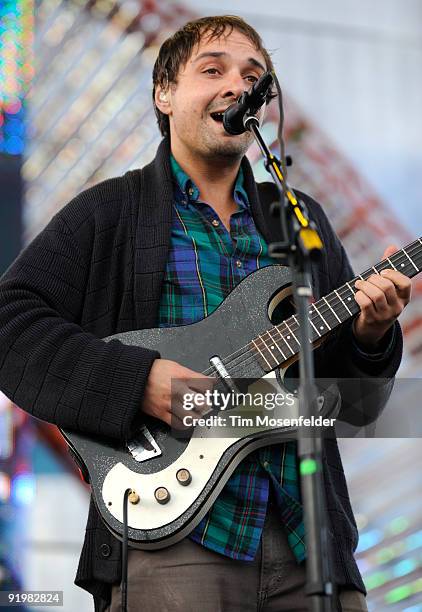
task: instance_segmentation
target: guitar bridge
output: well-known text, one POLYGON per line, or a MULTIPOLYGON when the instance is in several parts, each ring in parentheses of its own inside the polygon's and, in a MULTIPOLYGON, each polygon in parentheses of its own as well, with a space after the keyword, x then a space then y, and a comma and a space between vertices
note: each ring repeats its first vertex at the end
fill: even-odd
POLYGON ((127 445, 127 448, 135 460, 139 462, 142 462, 161 455, 162 453, 160 448, 152 435, 146 426, 142 425, 135 439, 134 437, 127 445))

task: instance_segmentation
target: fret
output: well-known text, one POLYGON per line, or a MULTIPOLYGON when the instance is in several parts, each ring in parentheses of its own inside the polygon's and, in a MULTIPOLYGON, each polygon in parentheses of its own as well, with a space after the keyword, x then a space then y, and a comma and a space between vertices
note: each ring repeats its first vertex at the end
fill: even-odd
MULTIPOLYGON (((279 346, 277 342, 276 342, 271 334, 271 331, 273 330, 268 330, 267 333, 269 336, 272 342, 274 342, 275 347, 276 347, 281 354, 283 358, 283 360, 286 360, 287 358, 279 346)), ((273 344, 269 347, 273 350, 274 348, 273 344)), ((274 327, 273 329, 275 329, 274 327)))
POLYGON ((354 305, 357 306, 357 303, 355 299, 355 293, 357 290, 352 289, 349 282, 347 282, 344 286, 339 288, 341 289, 344 287, 345 289, 349 288, 353 295, 353 297, 352 298, 349 294, 346 298, 347 301, 350 302, 350 306, 353 313, 354 307, 354 305))
MULTIPOLYGON (((415 256, 413 256, 413 259, 419 268, 420 270, 422 267, 422 253, 420 253, 415 256)), ((412 278, 414 275, 412 270, 412 272, 412 278)))
MULTIPOLYGON (((355 293, 355 290, 350 286, 349 282, 346 282, 347 287, 349 288, 353 295, 354 297, 355 293)), ((347 298, 347 301, 352 301, 352 299, 349 295, 347 298)))
POLYGON ((364 272, 360 275, 357 276, 355 280, 360 279, 364 281, 367 281, 373 274, 374 271, 378 276, 379 274, 379 272, 375 266, 372 266, 372 267, 364 272))
MULTIPOLYGON (((279 358, 276 358, 273 352, 275 348, 272 340, 270 336, 271 343, 268 343, 266 339, 264 339, 264 334, 270 335, 266 332, 265 331, 263 335, 259 335, 258 338, 263 344, 266 350, 268 355, 274 360, 275 364, 275 365, 279 365, 279 358)), ((279 348, 278 345, 277 348, 279 348)))
MULTIPOLYGON (((418 243, 417 245, 415 240, 414 249, 415 247, 415 253, 412 253, 412 257, 417 263, 420 270, 422 266, 422 250, 418 243)), ((418 242, 422 245, 421 239, 419 237, 418 242)))
POLYGON ((323 299, 338 321, 340 323, 342 323, 341 319, 340 319, 335 311, 331 306, 325 297, 321 298, 323 299))
POLYGON ((321 335, 318 330, 313 323, 311 317, 309 317, 309 321, 312 326, 317 333, 320 338, 321 336, 321 335))
POLYGON ((385 261, 383 261, 378 264, 377 264, 379 271, 379 272, 385 269, 389 269, 388 263, 385 261))
MULTIPOLYGON (((338 325, 338 321, 335 315, 331 310, 329 306, 328 308, 322 297, 318 302, 312 304, 316 310, 321 319, 325 324, 325 329, 324 333, 332 329, 338 325)), ((320 325, 319 328, 322 332, 324 326, 320 325)))
MULTIPOLYGON (((270 369, 271 371, 272 367, 271 365, 256 343, 254 339, 253 338, 252 342, 270 369)), ((260 336, 257 337, 260 338, 260 336)))
MULTIPOLYGON (((331 328, 325 319, 317 308, 315 303, 310 305, 313 306, 316 312, 325 324, 325 326, 329 329, 327 330, 331 330, 331 328)), ((322 330, 324 329, 324 326, 320 326, 319 329, 322 330)), ((308 311, 310 312, 311 315, 312 313, 312 311, 308 311)))
POLYGON ((356 308, 360 308, 359 307, 354 297, 356 292, 357 292, 357 287, 354 291, 350 286, 350 284, 348 281, 346 284, 339 288, 339 291, 342 291, 343 289, 348 290, 353 293, 353 296, 348 295, 347 296, 345 301, 350 302, 348 306, 352 313, 353 314, 355 314, 356 310, 356 308))
MULTIPOLYGON (((299 324, 296 318, 296 315, 292 315, 292 317, 294 320, 299 330, 299 324)), ((319 337, 321 337, 321 336, 318 331, 313 324, 310 318, 309 319, 309 320, 312 326, 313 326, 319 337)), ((313 341, 313 339, 311 338, 309 340, 311 344, 313 341)))
MULTIPOLYGON (((349 315, 353 316, 355 314, 359 312, 360 308, 355 299, 348 295, 349 291, 351 291, 349 281, 346 284, 340 287, 336 293, 339 295, 342 300, 342 303, 347 310, 349 315), (346 305, 346 301, 351 303, 346 305), (346 290, 346 294, 342 293, 346 290)), ((353 291, 353 297, 355 294, 353 291)))
POLYGON ((347 306, 346 304, 340 296, 337 290, 334 290, 335 293, 338 297, 340 301, 346 309, 351 316, 352 316, 352 312, 350 310, 347 306))
POLYGON ((402 273, 406 274, 406 270, 409 265, 409 263, 407 260, 403 261, 403 259, 405 259, 403 251, 399 251, 393 255, 392 260, 393 263, 396 268, 397 269, 401 269, 402 273))
MULTIPOLYGON (((350 282, 353 282, 354 292, 355 294, 358 290, 354 285, 357 280, 366 281, 368 280, 372 273, 371 270, 367 271, 361 274, 362 275, 358 275, 350 282)), ((350 289, 350 284, 349 287, 350 289)))
MULTIPOLYGON (((300 344, 296 336, 289 326, 287 322, 287 320, 285 320, 284 323, 286 326, 288 330, 292 335, 298 345, 299 348, 300 344)), ((288 336, 287 338, 289 338, 288 336)))
MULTIPOLYGON (((408 254, 405 249, 402 249, 403 252, 409 260, 412 265, 413 265, 417 272, 419 272, 420 271, 418 267, 415 264, 408 254)), ((404 264, 400 264, 403 266, 404 266, 404 264)))
POLYGON ((333 327, 337 327, 338 322, 342 323, 348 319, 350 315, 349 310, 345 306, 338 294, 333 291, 322 299, 327 301, 328 305, 335 313, 336 319, 330 314, 331 319, 333 323, 333 327))
POLYGON ((422 255, 419 244, 421 239, 418 240, 408 245, 404 248, 397 252, 390 258, 388 258, 377 264, 376 268, 380 273, 383 269, 392 269, 400 271, 411 278, 417 273, 421 272, 421 268, 417 266, 414 260, 422 255), (414 249, 416 253, 412 253, 414 249))
POLYGON ((386 258, 387 260, 390 264, 394 270, 397 270, 393 263, 391 262, 390 258, 386 257, 388 258, 386 258))
POLYGON ((291 353, 292 356, 293 354, 294 356, 295 352, 291 347, 287 340, 277 327, 274 328, 283 340, 288 347, 291 353))

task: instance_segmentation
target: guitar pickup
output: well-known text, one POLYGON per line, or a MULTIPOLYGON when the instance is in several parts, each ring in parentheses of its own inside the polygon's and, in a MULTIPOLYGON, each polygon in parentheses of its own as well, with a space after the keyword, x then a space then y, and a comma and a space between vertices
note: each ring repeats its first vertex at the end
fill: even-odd
POLYGON ((141 462, 161 455, 162 453, 160 448, 151 433, 145 425, 142 425, 135 438, 134 438, 128 442, 127 447, 132 456, 136 461, 141 462))

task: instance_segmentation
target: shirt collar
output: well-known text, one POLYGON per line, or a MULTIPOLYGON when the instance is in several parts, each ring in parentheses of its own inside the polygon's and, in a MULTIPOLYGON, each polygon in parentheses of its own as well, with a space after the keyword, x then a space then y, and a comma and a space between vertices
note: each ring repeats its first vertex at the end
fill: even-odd
MULTIPOLYGON (((182 197, 180 201, 182 205, 187 206, 189 202, 196 202, 199 198, 199 190, 195 184, 181 167, 172 154, 170 154, 170 164, 172 173, 176 183, 182 193, 182 197)), ((244 188, 244 175, 242 167, 240 167, 235 183, 233 195, 235 202, 242 208, 249 208, 249 202, 247 194, 244 188)))

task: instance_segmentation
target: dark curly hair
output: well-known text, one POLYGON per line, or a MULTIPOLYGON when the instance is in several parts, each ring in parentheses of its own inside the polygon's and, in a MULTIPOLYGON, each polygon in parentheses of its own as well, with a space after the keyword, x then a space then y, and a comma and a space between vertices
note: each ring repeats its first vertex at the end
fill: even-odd
MULTIPOLYGON (((160 131, 163 136, 170 134, 169 118, 156 107, 155 100, 155 93, 157 84, 166 90, 170 83, 176 83, 180 67, 185 65, 192 53, 194 46, 200 43, 201 38, 206 35, 213 41, 224 35, 229 34, 235 29, 245 35, 255 46, 256 50, 260 52, 265 59, 267 70, 273 70, 273 64, 268 52, 264 47, 260 35, 240 17, 231 15, 210 16, 188 22, 172 36, 165 40, 161 46, 153 70, 153 89, 152 93, 153 105, 160 131)), ((270 92, 267 97, 267 104, 276 94, 270 92)))

